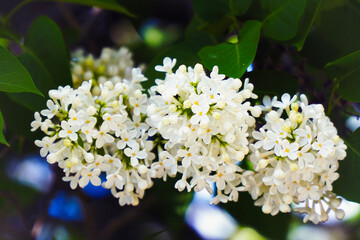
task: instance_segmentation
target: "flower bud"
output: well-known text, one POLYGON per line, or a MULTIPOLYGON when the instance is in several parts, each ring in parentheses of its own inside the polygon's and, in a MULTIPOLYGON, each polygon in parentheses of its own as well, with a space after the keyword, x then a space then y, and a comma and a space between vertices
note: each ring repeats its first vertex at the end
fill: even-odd
POLYGON ((114 86, 112 82, 110 81, 106 81, 104 84, 104 85, 107 89, 112 90, 114 86))
POLYGON ((338 220, 342 220, 344 218, 345 214, 344 210, 340 209, 338 209, 335 211, 335 215, 338 220))
POLYGON ((297 112, 299 108, 299 104, 295 102, 291 104, 291 110, 295 111, 296 112, 297 112))
POLYGON ((87 109, 87 113, 90 115, 95 115, 97 111, 95 107, 93 106, 89 106, 87 109))
POLYGON ((65 145, 63 146, 69 147, 73 145, 70 139, 64 139, 63 144, 65 145))
POLYGON ((135 189, 134 188, 133 184, 129 183, 130 184, 126 184, 125 189, 125 191, 130 192, 131 192, 135 189))
POLYGON ((219 112, 213 112, 212 116, 215 120, 219 120, 221 116, 219 112))
POLYGON ((261 108, 257 106, 251 108, 251 112, 252 116, 257 117, 259 117, 261 114, 261 108))
POLYGON ((190 100, 185 100, 183 104, 183 107, 186 109, 191 107, 192 105, 190 100))
POLYGON ((149 169, 144 165, 140 165, 139 168, 139 172, 140 174, 144 174, 148 172, 149 169))
POLYGON ((147 188, 148 186, 147 182, 144 180, 142 180, 138 182, 138 184, 139 188, 143 190, 147 188))

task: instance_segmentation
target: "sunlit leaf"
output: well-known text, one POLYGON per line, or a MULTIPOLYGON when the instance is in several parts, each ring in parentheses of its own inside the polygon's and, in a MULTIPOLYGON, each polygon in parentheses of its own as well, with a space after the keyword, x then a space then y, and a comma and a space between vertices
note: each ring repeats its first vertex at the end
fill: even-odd
MULTIPOLYGON (((19 61, 27 68, 35 84, 42 93, 46 96, 48 95, 48 91, 51 89, 57 88, 56 87, 51 78, 50 74, 40 60, 34 55, 29 52, 25 52, 18 57, 19 61)), ((9 97, 14 101, 24 106, 33 111, 38 111, 45 108, 45 104, 47 100, 46 98, 42 97, 29 93, 8 93, 9 97)))
POLYGON ((214 46, 207 46, 201 49, 198 53, 203 63, 208 69, 212 69, 216 64, 219 68, 219 72, 224 74, 230 77, 235 77, 240 78, 254 59, 256 52, 260 34, 261 23, 258 21, 251 20, 246 22, 245 22, 239 33, 238 38, 238 42, 234 44, 230 43, 224 43, 214 46))
POLYGON ((0 91, 11 92, 32 92, 37 94, 42 95, 40 91, 36 87, 30 75, 24 66, 19 62, 17 58, 6 49, 0 45, 0 91))

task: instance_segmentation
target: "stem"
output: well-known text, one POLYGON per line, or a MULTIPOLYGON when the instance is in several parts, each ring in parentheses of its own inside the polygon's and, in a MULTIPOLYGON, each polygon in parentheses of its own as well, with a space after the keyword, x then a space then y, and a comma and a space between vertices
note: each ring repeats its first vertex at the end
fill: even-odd
POLYGON ((335 92, 338 87, 339 82, 338 79, 335 79, 335 82, 333 87, 331 93, 328 105, 327 116, 331 116, 330 115, 334 106, 338 101, 338 99, 334 104, 333 101, 334 94, 335 92))
POLYGON ((240 29, 236 18, 233 7, 233 0, 230 0, 229 3, 230 4, 231 18, 234 23, 236 28, 239 33, 240 29))
POLYGON ((29 3, 33 2, 34 1, 36 0, 24 0, 24 1, 15 6, 8 14, 4 19, 3 21, 3 25, 5 26, 9 23, 8 22, 13 15, 21 8, 29 3))

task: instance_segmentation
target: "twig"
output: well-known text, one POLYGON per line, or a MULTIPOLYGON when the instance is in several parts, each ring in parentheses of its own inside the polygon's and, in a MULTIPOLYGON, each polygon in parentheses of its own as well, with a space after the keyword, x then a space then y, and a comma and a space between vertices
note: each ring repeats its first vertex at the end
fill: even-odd
POLYGON ((71 12, 70 10, 69 12, 68 6, 62 3, 57 3, 57 5, 59 8, 64 17, 68 23, 68 24, 74 28, 78 31, 79 31, 81 36, 83 36, 84 32, 83 28, 81 26, 71 12))

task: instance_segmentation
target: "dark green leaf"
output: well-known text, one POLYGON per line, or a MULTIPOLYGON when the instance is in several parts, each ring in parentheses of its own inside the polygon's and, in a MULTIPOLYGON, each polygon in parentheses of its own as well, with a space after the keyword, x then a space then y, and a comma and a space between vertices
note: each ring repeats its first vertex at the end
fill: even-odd
POLYGON ((330 3, 327 1, 322 1, 321 9, 314 23, 314 31, 311 31, 308 36, 301 53, 306 58, 309 63, 315 67, 322 68, 329 62, 351 53, 360 49, 360 31, 357 30, 360 29, 360 7, 352 6, 347 4, 326 10, 322 10, 330 3))
POLYGON ((252 0, 229 0, 229 5, 231 13, 235 16, 240 16, 247 12, 251 4, 252 0))
POLYGON ((344 160, 340 161, 339 171, 340 176, 338 180, 334 182, 334 191, 348 200, 353 201, 360 203, 360 191, 357 190, 360 189, 360 180, 358 174, 360 167, 360 128, 354 132, 347 138, 345 142, 348 147, 347 152, 347 156, 344 160))
POLYGON ((4 124, 3 117, 1 111, 0 112, 0 143, 4 144, 9 146, 9 145, 6 140, 4 136, 3 129, 4 131, 4 124))
MULTIPOLYGON (((40 60, 36 56, 31 54, 31 52, 27 51, 18 56, 19 61, 27 68, 31 76, 34 80, 35 84, 42 93, 46 96, 48 95, 48 90, 56 88, 55 84, 52 81, 50 74, 40 60)), ((32 111, 38 111, 44 108, 46 103, 47 99, 30 93, 8 93, 9 97, 14 101, 26 107, 32 111)))
POLYGON ((195 15, 192 20, 188 25, 185 31, 185 37, 187 42, 197 47, 201 47, 214 43, 214 41, 209 34, 201 30, 201 26, 204 26, 204 22, 197 16, 195 15))
POLYGON ((201 49, 198 53, 203 63, 208 69, 212 69, 216 64, 219 68, 219 72, 224 74, 230 77, 240 78, 244 73, 253 60, 255 56, 259 39, 260 33, 261 23, 258 21, 252 20, 245 22, 242 28, 239 33, 238 40, 236 44, 227 43, 223 43, 215 46, 207 46, 201 49))
POLYGON ((93 7, 97 7, 102 8, 108 10, 120 12, 128 15, 134 17, 134 15, 127 10, 127 9, 122 6, 115 0, 54 0, 52 1, 71 3, 78 4, 93 7))
POLYGON ((196 14, 202 19, 208 22, 213 22, 218 20, 230 13, 229 2, 228 0, 224 1, 225 0, 191 0, 194 12, 196 14))
POLYGON ((35 20, 30 27, 25 37, 25 47, 27 51, 31 52, 31 54, 37 57, 40 61, 47 69, 51 76, 55 85, 72 85, 72 80, 70 70, 69 58, 67 50, 60 30, 56 23, 47 17, 41 16, 35 20))
POLYGON ((263 24, 263 30, 265 35, 276 40, 281 41, 285 41, 290 39, 294 37, 298 31, 298 22, 304 11, 305 7, 305 0, 284 0, 278 1, 272 0, 267 2, 267 6, 272 12, 264 19, 263 24))
POLYGON ((35 86, 30 75, 23 65, 19 62, 17 58, 13 55, 6 49, 0 46, 0 91, 11 92, 32 92, 37 94, 42 95, 40 91, 35 86))
POLYGON ((243 15, 248 9, 250 5, 252 0, 192 0, 192 4, 195 14, 199 16, 202 19, 208 22, 215 22, 224 17, 237 16, 243 15))
POLYGON ((192 66, 201 61, 195 53, 197 48, 193 46, 186 42, 176 45, 164 51, 158 55, 154 57, 147 67, 145 71, 145 76, 149 79, 143 83, 143 88, 147 89, 154 85, 156 78, 164 78, 166 73, 154 71, 155 65, 162 65, 164 57, 177 58, 177 64, 174 69, 181 64, 188 66, 192 66))
POLYGON ((24 136, 30 139, 37 139, 37 137, 41 136, 40 130, 36 133, 30 132, 30 124, 34 119, 34 113, 23 106, 11 100, 8 95, 4 93, 0 93, 0 106, 6 126, 7 131, 11 131, 13 133, 19 134, 20 136, 24 136))
POLYGON ((222 204, 222 207, 226 209, 238 222, 241 225, 249 226, 254 228, 261 234, 271 239, 278 240, 286 239, 290 223, 291 218, 291 214, 286 214, 280 213, 274 216, 269 215, 262 212, 261 207, 254 206, 254 201, 247 192, 240 192, 239 195, 239 202, 229 202, 225 204, 222 204))
POLYGON ((166 228, 174 235, 179 234, 185 223, 184 220, 186 210, 191 201, 193 197, 193 192, 179 192, 174 186, 176 182, 176 178, 171 178, 164 182, 163 180, 159 180, 154 183, 154 186, 148 196, 153 196, 156 198, 155 202, 155 206, 154 210, 156 214, 160 214, 164 219, 166 223, 166 228))
POLYGON ((261 97, 265 95, 276 96, 281 97, 282 94, 286 92, 292 95, 297 93, 299 87, 297 79, 293 76, 289 74, 277 71, 267 70, 257 70, 246 74, 243 76, 249 78, 250 82, 254 84, 254 92, 261 97))
POLYGON ((158 239, 157 237, 168 230, 164 229, 162 230, 161 230, 152 234, 148 236, 141 240, 149 240, 158 239))
POLYGON ((11 201, 12 206, 16 207, 18 212, 19 211, 20 211, 19 207, 24 208, 29 206, 39 197, 39 193, 35 190, 34 189, 27 186, 22 185, 13 181, 9 179, 5 176, 0 176, 0 198, 5 198, 5 201, 11 201))
POLYGON ((325 66, 325 71, 331 78, 336 79, 339 84, 338 91, 342 98, 347 99, 345 100, 360 102, 360 96, 359 92, 360 84, 360 50, 329 63, 325 66))
POLYGON ((295 38, 290 41, 297 49, 299 51, 301 51, 308 34, 314 22, 320 8, 321 2, 323 0, 307 0, 306 2, 306 6, 305 11, 302 17, 299 22, 299 29, 298 33, 295 37, 295 38))

